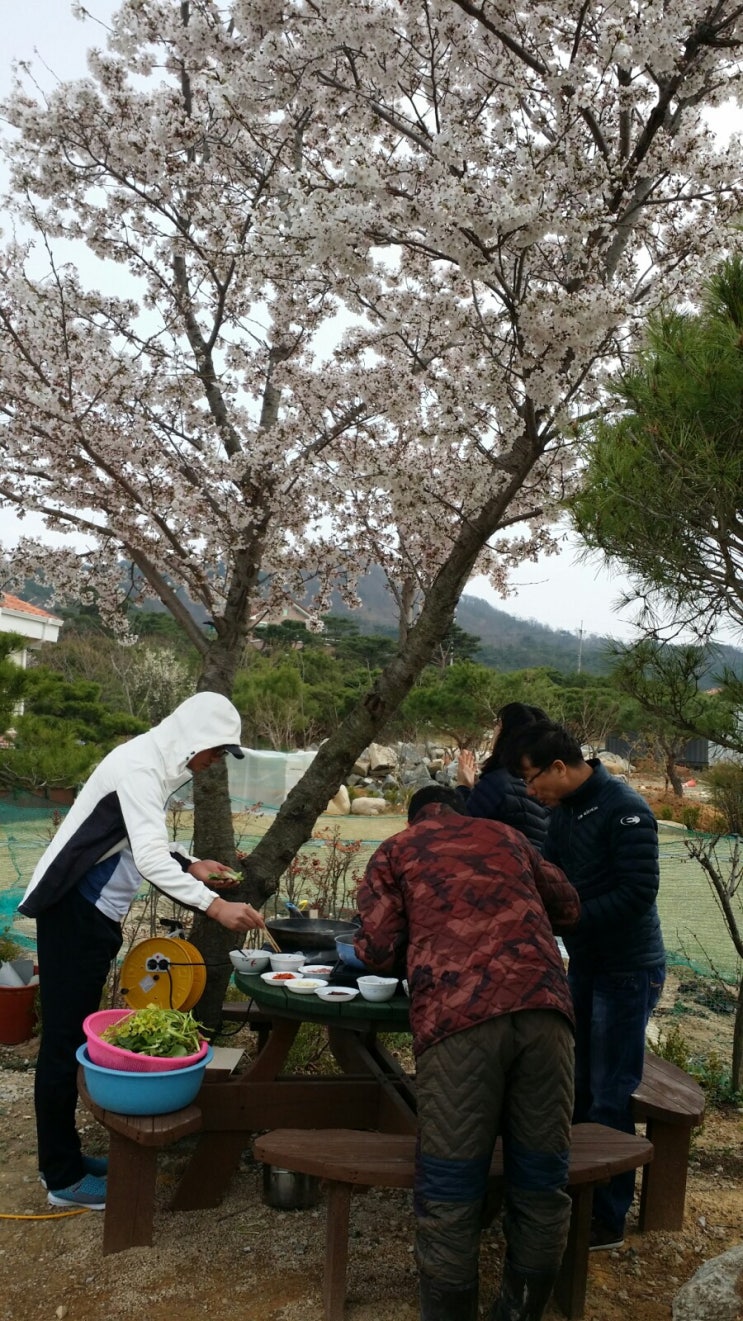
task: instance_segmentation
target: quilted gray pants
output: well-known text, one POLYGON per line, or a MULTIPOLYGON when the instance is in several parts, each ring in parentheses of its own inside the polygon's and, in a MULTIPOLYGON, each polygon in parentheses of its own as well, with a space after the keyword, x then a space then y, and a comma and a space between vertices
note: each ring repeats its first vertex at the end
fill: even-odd
POLYGON ((417 1221, 416 1260, 422 1274, 461 1288, 477 1279, 482 1212, 495 1136, 503 1135, 505 1188, 503 1227, 510 1261, 519 1270, 545 1272, 558 1270, 567 1240, 571 1203, 566 1191, 573 1096, 573 1032, 567 1019, 555 1010, 526 1010, 495 1018, 447 1038, 425 1051, 417 1060, 418 1135, 414 1203, 417 1221))

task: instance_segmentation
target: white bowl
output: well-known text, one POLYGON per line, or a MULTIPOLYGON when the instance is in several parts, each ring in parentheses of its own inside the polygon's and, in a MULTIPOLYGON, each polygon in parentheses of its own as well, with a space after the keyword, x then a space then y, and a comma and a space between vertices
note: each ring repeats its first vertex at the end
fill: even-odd
POLYGON ((355 998, 358 994, 358 990, 354 987, 340 986, 331 986, 324 984, 316 989, 316 994, 319 999, 326 1001, 341 1003, 349 1001, 355 998))
POLYGON ((298 953, 270 953, 270 962, 272 971, 297 971, 305 964, 305 955, 298 953))
POLYGON ((286 985, 291 980, 298 980, 300 975, 297 971, 291 970, 282 970, 262 973, 259 975, 263 981, 269 984, 276 983, 279 985, 286 985))
POLYGON ((268 968, 270 955, 268 951, 260 950, 241 950, 237 949, 229 952, 229 957, 233 967, 237 972, 250 975, 264 972, 268 968))
POLYGON ((398 978, 369 975, 357 978, 358 987, 362 997, 369 1001, 385 1001, 392 998, 398 984, 398 978))
POLYGON ((291 980, 286 983, 286 989, 292 993, 301 994, 313 994, 325 984, 318 979, 303 977, 299 977, 295 980, 291 980))
POLYGON ((333 965, 305 965, 299 969, 302 976, 317 979, 326 983, 333 972, 333 965))

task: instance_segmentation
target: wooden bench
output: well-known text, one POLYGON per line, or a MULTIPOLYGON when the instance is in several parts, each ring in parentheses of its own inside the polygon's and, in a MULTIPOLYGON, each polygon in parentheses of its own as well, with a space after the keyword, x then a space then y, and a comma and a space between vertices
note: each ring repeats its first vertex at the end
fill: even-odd
POLYGON ((81 1068, 78 1074, 78 1092, 83 1103, 93 1116, 107 1129, 110 1139, 106 1205, 104 1214, 103 1255, 134 1247, 152 1245, 157 1152, 186 1136, 200 1132, 202 1119, 200 1107, 191 1105, 169 1114, 140 1116, 128 1116, 104 1109, 92 1101, 86 1089, 81 1068))
POLYGON ((640 1230, 679 1230, 683 1225, 689 1155, 692 1130, 701 1123, 705 1107, 704 1093, 699 1085, 680 1068, 654 1054, 646 1052, 642 1082, 632 1096, 634 1120, 645 1124, 647 1137, 654 1145, 654 1160, 643 1172, 639 1220, 640 1230))
MULTIPOLYGON (((323 1298, 325 1321, 342 1321, 345 1304, 350 1202, 354 1186, 412 1188, 416 1137, 345 1129, 310 1130, 280 1129, 260 1136, 253 1145, 256 1158, 270 1165, 320 1177, 328 1182, 328 1197, 323 1298)), ((647 1163, 652 1160, 653 1148, 648 1140, 594 1124, 579 1124, 572 1128, 569 1175, 572 1210, 568 1241, 554 1296, 567 1318, 582 1318, 585 1304, 593 1188, 614 1175, 647 1163)), ((497 1142, 490 1173, 491 1180, 503 1181, 502 1147, 497 1142)))

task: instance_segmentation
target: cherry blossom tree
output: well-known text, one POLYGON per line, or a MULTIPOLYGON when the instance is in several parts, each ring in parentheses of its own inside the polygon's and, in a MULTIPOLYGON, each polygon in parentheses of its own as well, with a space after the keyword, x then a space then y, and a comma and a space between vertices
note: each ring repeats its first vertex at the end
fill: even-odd
MULTIPOLYGON (((115 616, 122 556, 135 566, 129 593, 159 595, 202 655, 202 684, 229 693, 263 572, 275 593, 296 594, 310 574, 319 577, 319 611, 334 580, 352 597, 355 575, 383 551, 387 569, 405 579, 410 548, 416 548, 423 599, 396 656, 317 758, 250 859, 252 884, 271 889, 355 759, 404 697, 450 623, 460 592, 476 570, 505 590, 511 564, 549 551, 551 512, 575 483, 571 428, 601 405, 602 374, 628 352, 637 320, 667 298, 689 297, 725 245, 739 244, 740 150, 736 139, 718 147, 701 111, 738 97, 743 8, 732 0, 549 0, 519 9, 498 0, 350 0, 318 6, 303 0, 124 0, 104 51, 90 55, 90 76, 42 96, 24 80, 6 106, 14 233, 0 259, 0 499, 44 516, 48 529, 85 535, 85 552, 24 541, 13 558, 18 572, 42 574, 61 591, 90 593, 115 616), (214 625, 211 639, 193 622, 178 587, 203 606, 214 625)), ((224 838, 230 824, 225 813, 209 812, 209 827, 224 838)))

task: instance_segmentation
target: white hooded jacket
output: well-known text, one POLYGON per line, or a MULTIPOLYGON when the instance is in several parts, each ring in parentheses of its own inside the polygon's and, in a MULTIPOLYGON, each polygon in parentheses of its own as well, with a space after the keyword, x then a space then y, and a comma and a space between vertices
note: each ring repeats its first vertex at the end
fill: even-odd
POLYGON ((240 746, 240 714, 227 698, 206 691, 189 698, 159 724, 109 753, 91 774, 36 867, 19 908, 26 916, 35 917, 76 886, 110 918, 120 920, 125 916, 143 877, 178 902, 205 912, 216 894, 184 870, 193 860, 181 846, 173 846, 168 837, 165 809, 169 797, 192 777, 186 765, 195 754, 214 747, 240 746))

